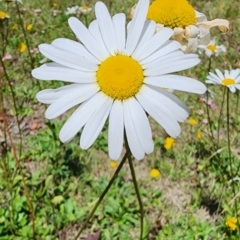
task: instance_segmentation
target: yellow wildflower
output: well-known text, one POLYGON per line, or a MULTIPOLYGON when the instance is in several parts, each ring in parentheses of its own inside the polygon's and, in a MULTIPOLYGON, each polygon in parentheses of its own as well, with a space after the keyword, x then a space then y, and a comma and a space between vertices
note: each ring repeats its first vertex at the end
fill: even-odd
POLYGON ((175 139, 171 137, 167 137, 164 141, 164 148, 168 150, 172 148, 175 144, 175 139))
POLYGON ((17 30, 17 24, 15 24, 10 28, 13 30, 17 30))
POLYGON ((0 19, 3 20, 10 17, 9 16, 7 13, 6 13, 2 11, 0 11, 0 19))
POLYGON ((235 217, 228 217, 226 220, 225 225, 228 226, 231 231, 232 231, 236 230, 237 226, 237 218, 235 217))
POLYGON ((115 161, 110 161, 110 167, 112 168, 116 168, 117 166, 117 162, 115 161))
POLYGON ((197 120, 193 118, 189 118, 187 121, 189 124, 195 126, 193 125, 197 125, 197 120))
POLYGON ((22 43, 21 42, 18 46, 18 51, 22 53, 27 49, 27 48, 26 44, 22 43))
POLYGON ((58 4, 54 2, 52 5, 54 6, 52 7, 57 7, 58 5, 58 4))
POLYGON ((33 27, 33 24, 28 24, 26 28, 28 31, 31 31, 33 27))
POLYGON ((197 139, 200 140, 202 139, 203 135, 202 131, 200 130, 198 130, 197 133, 197 139))
POLYGON ((155 179, 159 177, 160 175, 160 171, 157 169, 152 169, 150 172, 150 176, 155 179))

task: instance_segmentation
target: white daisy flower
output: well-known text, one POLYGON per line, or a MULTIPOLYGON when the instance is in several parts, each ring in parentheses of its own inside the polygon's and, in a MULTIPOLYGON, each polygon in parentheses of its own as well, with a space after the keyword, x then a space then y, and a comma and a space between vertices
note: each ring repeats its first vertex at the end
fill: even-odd
MULTIPOLYGON (((207 45, 210 40, 210 29, 213 27, 218 26, 220 30, 224 33, 228 31, 229 27, 229 22, 224 19, 215 19, 211 21, 207 21, 207 19, 204 14, 194 10, 194 8, 189 4, 187 0, 177 0, 173 1, 165 0, 155 0, 150 5, 148 13, 147 18, 156 22, 157 26, 156 31, 158 31, 164 27, 168 27, 174 30, 173 38, 181 43, 183 51, 187 53, 192 52, 197 52, 197 45, 207 45)), ((131 11, 131 15, 133 16, 135 10, 134 6, 131 11)))
POLYGON ((0 2, 7 2, 5 3, 14 2, 18 2, 22 4, 23 4, 22 1, 23 0, 0 0, 0 2))
POLYGON ((71 7, 67 7, 67 10, 65 11, 65 15, 75 15, 79 13, 80 9, 80 7, 78 6, 75 6, 71 7))
POLYGON ((44 56, 53 61, 53 63, 48 63, 32 71, 33 77, 43 80, 51 80, 55 79, 73 83, 57 89, 47 89, 39 92, 36 97, 42 103, 50 104, 45 114, 46 118, 51 119, 56 118, 74 106, 79 106, 66 122, 62 128, 59 135, 62 142, 69 142, 83 128, 80 140, 80 147, 87 150, 95 141, 109 116, 108 137, 109 158, 117 160, 120 156, 123 148, 124 130, 131 151, 134 157, 139 160, 144 158, 145 153, 149 154, 153 151, 154 147, 150 125, 146 112, 162 126, 170 136, 175 138, 180 134, 181 130, 178 122, 183 122, 188 116, 188 110, 184 103, 175 96, 162 88, 167 88, 200 94, 206 92, 205 84, 191 78, 171 74, 197 65, 200 61, 196 54, 184 54, 180 49, 181 45, 175 41, 169 40, 173 33, 172 29, 164 28, 155 35, 156 23, 146 19, 149 4, 149 0, 140 0, 136 8, 136 13, 133 18, 127 33, 125 28, 126 16, 122 12, 111 17, 105 5, 101 2, 97 2, 95 6, 96 19, 86 28, 77 18, 71 17, 69 21, 69 25, 81 43, 62 38, 54 40, 51 44, 40 44, 39 49, 44 56))
POLYGON ((80 7, 79 9, 80 13, 85 14, 86 14, 92 11, 92 8, 89 7, 85 5, 85 6, 80 7))
POLYGON ((225 52, 226 52, 226 47, 223 45, 216 45, 216 41, 215 40, 211 40, 209 44, 207 45, 199 45, 198 47, 201 53, 204 51, 207 56, 207 57, 211 57, 213 55, 217 56, 222 53, 225 52))
POLYGON ((215 69, 216 74, 209 72, 209 74, 207 77, 206 83, 215 84, 219 84, 228 87, 231 92, 235 92, 237 88, 239 91, 240 89, 240 69, 230 70, 230 72, 227 70, 224 71, 224 75, 219 69, 215 69))

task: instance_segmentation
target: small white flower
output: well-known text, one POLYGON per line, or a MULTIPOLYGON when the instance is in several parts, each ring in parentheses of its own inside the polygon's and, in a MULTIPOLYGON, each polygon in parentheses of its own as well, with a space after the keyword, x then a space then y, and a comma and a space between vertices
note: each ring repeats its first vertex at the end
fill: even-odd
POLYGON ((65 15, 75 15, 79 13, 80 9, 80 7, 78 6, 72 6, 74 7, 68 7, 66 12, 65 10, 65 15))
POLYGON ((224 75, 219 69, 215 69, 216 74, 210 72, 208 76, 207 77, 206 83, 214 84, 218 84, 223 85, 229 88, 231 92, 235 92, 237 88, 239 91, 240 89, 240 69, 230 70, 230 72, 227 70, 224 71, 224 75))
POLYGON ((136 8, 136 12, 127 32, 126 29, 126 15, 122 13, 117 14, 111 17, 105 5, 101 2, 97 2, 95 6, 96 19, 86 28, 81 21, 73 17, 69 19, 70 27, 81 43, 64 38, 55 39, 51 44, 40 44, 39 49, 44 56, 53 61, 33 70, 32 74, 35 78, 43 80, 51 80, 58 79, 72 84, 56 89, 48 89, 40 91, 36 96, 39 101, 50 105, 46 111, 45 116, 49 119, 54 119, 73 107, 78 106, 76 110, 65 123, 60 132, 59 136, 62 142, 70 142, 82 128, 80 144, 81 149, 88 149, 98 137, 108 117, 108 149, 110 158, 116 160, 121 156, 125 131, 130 149, 134 157, 139 160, 154 150, 151 127, 146 112, 162 126, 170 136, 175 138, 181 133, 181 128, 178 122, 183 122, 189 116, 187 106, 170 92, 162 89, 166 88, 200 94, 207 90, 204 84, 192 78, 171 74, 197 65, 200 61, 196 54, 185 54, 180 50, 181 46, 177 41, 169 40, 173 34, 173 30, 164 27, 155 35, 156 23, 146 19, 149 4, 149 0, 140 0, 136 8))
POLYGON ((211 40, 209 44, 207 45, 199 45, 198 47, 200 51, 201 52, 205 51, 205 54, 209 57, 211 57, 213 55, 217 56, 222 53, 225 52, 226 52, 226 47, 223 45, 216 45, 216 41, 215 40, 211 40))
POLYGON ((79 9, 80 13, 85 14, 90 13, 88 12, 92 11, 92 8, 89 7, 85 5, 85 6, 80 7, 79 9))

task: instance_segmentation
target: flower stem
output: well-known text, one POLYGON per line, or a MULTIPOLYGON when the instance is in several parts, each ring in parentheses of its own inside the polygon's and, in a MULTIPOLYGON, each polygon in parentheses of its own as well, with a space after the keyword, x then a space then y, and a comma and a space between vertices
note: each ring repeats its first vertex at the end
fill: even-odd
POLYGON ((207 97, 206 101, 206 105, 207 115, 209 127, 211 135, 211 137, 214 144, 214 134, 213 133, 211 120, 209 110, 208 99, 209 101, 209 93, 207 90, 206 95, 206 99, 207 97))
POLYGON ((126 161, 130 155, 130 151, 128 147, 127 150, 124 156, 115 172, 108 184, 104 191, 102 193, 94 207, 87 217, 87 218, 78 232, 74 239, 75 240, 77 240, 80 235, 86 227, 89 221, 93 215, 100 204, 111 187, 123 166, 126 161))
MULTIPOLYGON (((228 88, 227 91, 227 133, 228 147, 228 151, 229 161, 230 169, 231 179, 235 178, 234 177, 233 168, 232 164, 233 165, 231 156, 230 135, 230 123, 229 118, 230 120, 229 107, 229 94, 230 90, 228 88)), ((236 195, 236 193, 234 181, 232 181, 233 190, 234 198, 236 195)), ((237 208, 236 201, 234 201, 235 214, 237 214, 237 208)))
POLYGON ((138 239, 142 240, 143 239, 143 235, 144 219, 144 212, 143 205, 140 194, 137 182, 135 173, 134 168, 131 157, 131 155, 128 156, 128 161, 131 172, 133 182, 134 186, 138 201, 140 209, 140 238, 138 239))

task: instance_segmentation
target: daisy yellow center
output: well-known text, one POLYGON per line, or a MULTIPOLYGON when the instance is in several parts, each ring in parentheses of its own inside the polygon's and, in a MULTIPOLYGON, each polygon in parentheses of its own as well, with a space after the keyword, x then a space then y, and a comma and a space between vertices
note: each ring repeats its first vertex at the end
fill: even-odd
POLYGON ((208 44, 207 49, 211 51, 214 51, 218 48, 214 45, 209 45, 208 44))
POLYGON ((127 99, 137 94, 141 87, 144 79, 143 70, 141 66, 137 61, 130 57, 125 55, 118 55, 114 56, 111 56, 105 60, 100 64, 96 74, 97 82, 102 92, 103 92, 110 97, 114 99, 122 100, 127 99))
POLYGON ((234 79, 228 78, 226 78, 222 80, 222 84, 226 86, 236 84, 236 81, 234 79))
POLYGON ((89 8, 89 7, 85 5, 86 6, 82 6, 83 11, 84 10, 88 10, 89 8))
POLYGON ((156 0, 154 1, 153 1, 149 8, 147 18, 165 26, 173 29, 177 27, 185 28, 186 27, 190 25, 194 25, 196 22, 196 16, 195 12, 193 8, 188 2, 187 0, 156 0))

